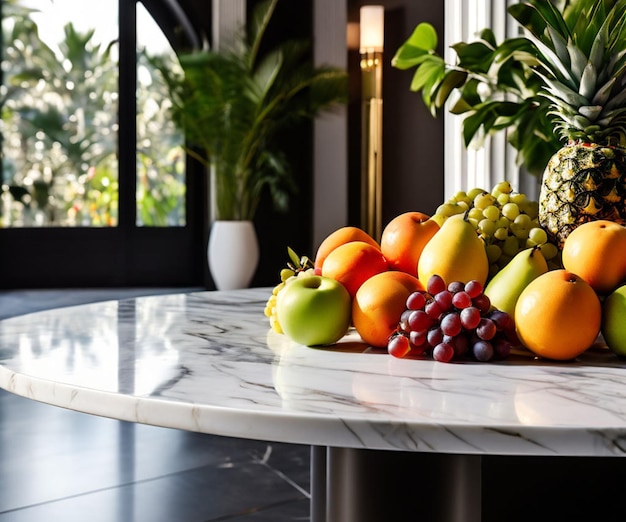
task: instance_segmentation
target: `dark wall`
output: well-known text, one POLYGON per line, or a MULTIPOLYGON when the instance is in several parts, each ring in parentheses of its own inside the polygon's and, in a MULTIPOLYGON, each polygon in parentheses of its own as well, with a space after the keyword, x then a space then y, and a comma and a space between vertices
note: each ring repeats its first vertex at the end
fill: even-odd
POLYGON ((443 119, 434 119, 421 101, 421 96, 408 90, 413 75, 411 71, 401 71, 391 67, 390 62, 395 51, 408 37, 418 23, 426 21, 434 25, 443 36, 443 2, 406 0, 400 5, 390 5, 387 10, 388 26, 386 37, 387 56, 383 89, 385 134, 383 147, 384 173, 388 173, 383 193, 384 203, 384 218, 388 220, 403 211, 418 210, 431 215, 442 201, 444 190, 443 161, 443 119))
MULTIPOLYGON (((443 23, 444 15, 443 2, 428 2, 424 0, 381 0, 375 3, 385 6, 385 37, 383 90, 383 226, 395 216, 406 211, 420 211, 431 215, 442 201, 444 192, 443 163, 443 120, 433 118, 421 101, 421 96, 410 91, 409 87, 412 77, 412 71, 401 71, 391 66, 391 60, 395 52, 410 35, 419 22, 428 22, 434 25, 439 34, 443 36, 443 23)), ((360 99, 353 99, 350 109, 350 169, 351 195, 359 190, 360 162, 360 99)), ((358 50, 351 50, 350 57, 351 76, 353 83, 352 91, 356 97, 360 91, 358 63, 358 50)), ((358 23, 360 6, 371 2, 351 0, 349 4, 349 20, 358 23)), ((350 220, 356 225, 359 220, 359 198, 351 198, 349 209, 350 220)))
MULTIPOLYGON (((311 255, 312 189, 313 164, 312 153, 312 123, 300 124, 280 137, 289 160, 297 190, 291 194, 288 212, 284 213, 274 210, 269 193, 265 193, 255 219, 255 225, 260 245, 260 262, 252 282, 252 286, 273 286, 279 282, 279 273, 288 261, 287 246, 291 247, 301 255, 311 255)), ((267 49, 284 40, 306 38, 312 38, 312 0, 286 1, 279 2, 266 34, 265 43, 267 49)), ((248 0, 248 14, 250 14, 258 0, 248 0)))

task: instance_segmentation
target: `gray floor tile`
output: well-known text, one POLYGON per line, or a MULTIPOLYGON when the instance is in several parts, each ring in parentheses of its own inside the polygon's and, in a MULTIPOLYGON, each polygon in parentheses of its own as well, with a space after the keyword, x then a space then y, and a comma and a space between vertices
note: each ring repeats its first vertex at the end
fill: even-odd
MULTIPOLYGON (((282 517, 282 507, 290 512, 294 511, 294 503, 301 500, 306 504, 306 498, 262 465, 253 463, 242 463, 228 467, 207 466, 193 470, 97 491, 0 514, 0 522, 30 522, 42 520, 73 522, 196 522, 233 519, 240 520, 270 520, 256 517, 270 509, 271 517, 282 517)), ((299 509, 306 512, 306 506, 299 504, 299 509)), ((275 522, 289 518, 271 518, 275 522)))

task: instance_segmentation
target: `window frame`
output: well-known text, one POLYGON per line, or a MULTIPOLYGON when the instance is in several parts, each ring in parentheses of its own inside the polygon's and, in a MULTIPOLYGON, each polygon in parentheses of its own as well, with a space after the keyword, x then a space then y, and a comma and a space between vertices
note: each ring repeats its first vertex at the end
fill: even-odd
MULTIPOLYGON (((136 83, 137 79, 136 58, 136 2, 119 0, 119 110, 118 114, 119 198, 118 226, 104 228, 86 227, 0 228, 0 288, 104 287, 117 286, 210 286, 206 260, 206 239, 208 230, 206 177, 201 166, 188 158, 186 169, 186 225, 181 227, 137 227, 136 222, 136 83)), ((192 7, 192 3, 172 0, 142 0, 143 4, 163 29, 175 51, 180 51, 191 44, 185 36, 190 29, 181 24, 181 18, 173 16, 171 9, 176 8, 183 14, 192 7)), ((201 28, 193 27, 201 35, 201 28)), ((0 1, 0 17, 3 5, 0 1)), ((193 6, 198 9, 199 1, 193 6)))

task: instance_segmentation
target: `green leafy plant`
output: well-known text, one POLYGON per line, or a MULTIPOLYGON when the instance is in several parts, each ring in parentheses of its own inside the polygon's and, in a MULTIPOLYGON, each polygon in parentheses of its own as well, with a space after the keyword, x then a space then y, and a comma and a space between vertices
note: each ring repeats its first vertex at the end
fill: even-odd
MULTIPOLYGON (((537 50, 535 43, 524 36, 509 38, 498 43, 492 30, 486 28, 479 33, 475 41, 455 43, 452 48, 456 54, 456 62, 450 65, 437 53, 438 36, 434 27, 426 23, 420 23, 408 39, 400 46, 392 60, 392 65, 399 69, 416 69, 409 89, 422 94, 422 100, 435 117, 449 100, 449 112, 463 117, 463 136, 466 147, 473 143, 479 147, 484 137, 506 129, 508 142, 517 150, 517 162, 535 175, 541 175, 549 159, 562 145, 548 116, 551 101, 541 94, 545 81, 535 73, 537 50)), ((532 0, 526 4, 553 4, 548 0, 532 0)), ((568 9, 573 2, 565 1, 560 9, 568 9)))
POLYGON ((187 152, 208 167, 213 177, 216 219, 228 220, 253 219, 263 191, 269 189, 275 208, 285 209, 295 185, 285 152, 276 138, 279 133, 299 122, 309 119, 347 99, 347 76, 345 71, 332 67, 314 67, 307 56, 309 44, 305 41, 285 41, 267 52, 261 53, 263 38, 279 0, 268 0, 257 5, 247 29, 243 31, 230 48, 217 51, 196 51, 180 56, 181 72, 158 65, 170 92, 173 120, 184 132, 187 142, 187 152))

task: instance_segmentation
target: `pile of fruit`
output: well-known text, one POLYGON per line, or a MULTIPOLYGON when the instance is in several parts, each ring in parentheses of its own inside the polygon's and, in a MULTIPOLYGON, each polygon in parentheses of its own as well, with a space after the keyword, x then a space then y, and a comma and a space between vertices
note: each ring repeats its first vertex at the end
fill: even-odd
POLYGON ((555 267, 559 265, 559 250, 555 244, 549 241, 547 233, 538 222, 539 202, 530 199, 523 193, 515 192, 508 181, 502 181, 494 186, 491 193, 479 188, 475 188, 467 192, 459 192, 437 208, 434 217, 441 225, 450 216, 467 212, 469 221, 474 225, 485 245, 490 265, 489 272, 492 277, 502 268, 520 251, 533 246, 540 246, 545 259, 555 267))
POLYGON ((626 357, 626 227, 612 221, 596 220, 581 224, 569 234, 561 248, 550 242, 537 220, 537 203, 518 193, 505 181, 489 191, 478 189, 459 194, 439 207, 432 217, 420 212, 405 212, 386 224, 379 243, 360 228, 348 226, 335 230, 320 245, 313 261, 289 251, 290 260, 264 309, 273 330, 309 347, 335 344, 353 327, 367 345, 386 350, 395 357, 432 357, 435 361, 471 360, 483 362, 503 359, 515 348, 526 349, 537 356, 552 360, 571 360, 588 349, 601 332, 610 350, 626 357))
POLYGON ((483 292, 483 286, 479 281, 471 280, 466 283, 455 281, 448 285, 439 275, 433 275, 429 280, 425 291, 416 291, 409 296, 406 303, 406 310, 402 313, 397 331, 389 338, 388 350, 391 355, 401 358, 410 353, 421 355, 431 350, 434 360, 442 362, 471 357, 478 361, 484 362, 507 357, 517 340, 511 318, 508 313, 492 308, 489 297, 483 292))

